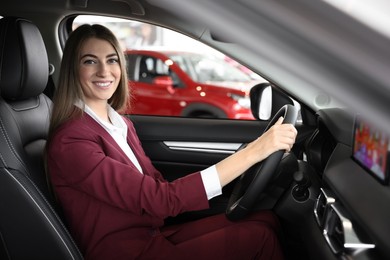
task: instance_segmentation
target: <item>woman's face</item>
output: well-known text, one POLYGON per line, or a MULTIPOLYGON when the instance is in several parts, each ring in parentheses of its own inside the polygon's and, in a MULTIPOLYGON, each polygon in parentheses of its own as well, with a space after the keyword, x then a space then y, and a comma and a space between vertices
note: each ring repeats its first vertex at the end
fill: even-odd
POLYGON ((106 104, 116 90, 118 86, 121 76, 121 70, 119 62, 119 58, 113 46, 107 41, 95 38, 91 38, 86 40, 81 49, 81 54, 79 62, 79 73, 80 81, 85 98, 85 103, 91 107, 102 104, 106 104))

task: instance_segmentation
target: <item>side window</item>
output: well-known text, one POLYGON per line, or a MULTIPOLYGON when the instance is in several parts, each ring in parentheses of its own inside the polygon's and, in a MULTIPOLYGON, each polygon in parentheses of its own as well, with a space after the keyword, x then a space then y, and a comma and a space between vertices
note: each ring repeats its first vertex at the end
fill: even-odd
POLYGON ((138 80, 139 82, 152 83, 157 74, 156 73, 156 61, 154 58, 146 56, 141 56, 139 60, 139 71, 138 80))
POLYGON ((109 28, 116 36, 120 42, 126 57, 128 78, 130 82, 129 86, 133 97, 131 113, 147 115, 185 116, 183 117, 200 116, 211 118, 218 118, 254 120, 250 107, 249 91, 254 85, 267 81, 229 57, 211 48, 200 42, 178 33, 164 28, 141 22, 108 17, 83 15, 75 18, 73 28, 85 23, 92 24, 101 24, 109 28))
POLYGON ((149 56, 140 56, 139 61, 139 74, 138 81, 143 82, 152 83, 155 78, 161 76, 169 76, 169 66, 167 65, 160 59, 149 56))

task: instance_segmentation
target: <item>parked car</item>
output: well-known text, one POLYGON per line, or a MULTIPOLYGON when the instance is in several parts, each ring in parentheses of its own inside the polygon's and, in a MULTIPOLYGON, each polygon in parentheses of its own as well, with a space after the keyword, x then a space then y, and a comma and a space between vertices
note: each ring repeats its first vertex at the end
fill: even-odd
POLYGON ((186 51, 152 50, 126 50, 128 65, 129 87, 132 94, 132 104, 127 113, 132 114, 141 114, 192 117, 219 118, 244 119, 254 120, 250 108, 249 90, 255 85, 266 80, 258 79, 254 80, 251 76, 220 57, 210 54, 204 54, 186 51))
MULTIPOLYGON (((4 17, 20 17, 32 22, 25 26, 11 26, 0 32, 0 259, 83 259, 79 246, 73 239, 61 214, 61 207, 53 196, 47 183, 43 156, 50 113, 51 95, 56 88, 63 47, 72 28, 75 17, 83 15, 118 17, 171 29, 207 44, 250 68, 270 82, 271 89, 251 88, 260 105, 253 107, 253 115, 257 120, 241 120, 214 118, 164 117, 148 115, 127 115, 133 122, 145 152, 159 171, 170 181, 212 165, 233 153, 243 144, 249 143, 265 130, 271 120, 258 120, 263 103, 262 97, 266 90, 272 93, 271 101, 266 99, 267 107, 271 106, 271 115, 276 115, 291 97, 300 104, 302 120, 296 125, 298 136, 292 151, 283 155, 273 178, 260 195, 250 210, 271 209, 280 219, 283 236, 283 252, 288 260, 375 260, 390 259, 390 223, 389 144, 390 124, 389 110, 390 96, 390 41, 389 20, 390 0, 358 1, 354 0, 288 1, 225 0, 221 1, 199 0, 33 0, 1 0, 0 15, 4 17)), ((239 180, 235 181, 223 189, 223 194, 211 200, 209 210, 177 216, 166 222, 175 223, 224 212, 239 180)), ((179 91, 179 87, 174 87, 175 77, 165 75, 154 80, 168 91, 179 91)), ((203 99, 210 104, 217 98, 206 94, 203 99)))

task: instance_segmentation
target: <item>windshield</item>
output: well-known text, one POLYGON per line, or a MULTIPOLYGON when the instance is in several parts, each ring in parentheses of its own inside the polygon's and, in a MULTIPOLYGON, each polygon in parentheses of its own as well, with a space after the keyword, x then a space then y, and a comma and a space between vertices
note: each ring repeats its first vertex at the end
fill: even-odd
POLYGON ((247 82, 253 80, 251 76, 252 72, 244 67, 234 63, 228 58, 218 57, 211 55, 205 55, 193 53, 184 53, 182 54, 173 54, 169 56, 175 62, 196 82, 205 83, 226 81, 235 82, 247 82))

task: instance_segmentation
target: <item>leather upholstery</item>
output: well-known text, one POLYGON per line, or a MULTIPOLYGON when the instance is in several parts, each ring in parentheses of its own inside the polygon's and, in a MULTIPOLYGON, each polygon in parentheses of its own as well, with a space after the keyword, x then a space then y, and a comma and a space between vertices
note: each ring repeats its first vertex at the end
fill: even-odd
POLYGON ((48 134, 51 100, 43 94, 49 75, 49 68, 47 55, 44 43, 38 28, 28 20, 14 17, 7 17, 0 20, 0 168, 0 257, 7 259, 83 259, 80 253, 54 208, 54 199, 47 184, 44 163, 44 151, 48 134))
POLYGON ((1 26, 0 35, 2 41, 0 47, 1 59, 0 63, 1 73, 0 83, 2 96, 6 99, 24 99, 34 97, 43 92, 47 82, 49 73, 49 68, 48 59, 42 37, 37 27, 31 23, 19 18, 7 19, 0 19, 1 26))

